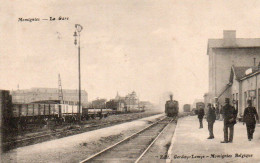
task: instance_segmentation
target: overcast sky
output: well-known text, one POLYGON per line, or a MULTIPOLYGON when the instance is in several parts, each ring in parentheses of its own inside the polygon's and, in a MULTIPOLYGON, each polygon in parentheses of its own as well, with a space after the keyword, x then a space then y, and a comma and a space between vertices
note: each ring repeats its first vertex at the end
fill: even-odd
POLYGON ((22 89, 34 87, 58 87, 58 73, 61 74, 63 88, 78 89, 77 49, 74 44, 73 32, 75 31, 74 24, 81 24, 84 28, 81 34, 81 60, 82 88, 88 92, 90 100, 97 97, 109 99, 115 97, 117 90, 122 96, 134 90, 142 100, 158 101, 163 92, 173 92, 174 98, 183 103, 192 103, 195 98, 203 98, 203 94, 208 91, 208 58, 206 54, 208 38, 222 38, 224 29, 237 31, 237 37, 244 38, 260 38, 260 1, 241 1, 237 0, 225 1, 189 0, 95 0, 81 1, 77 0, 49 1, 27 1, 22 2, 14 1, 5 2, 5 5, 1 5, 0 58, 0 89, 17 89, 17 84, 22 89), (18 18, 47 18, 60 16, 69 17, 69 21, 18 22, 18 18))

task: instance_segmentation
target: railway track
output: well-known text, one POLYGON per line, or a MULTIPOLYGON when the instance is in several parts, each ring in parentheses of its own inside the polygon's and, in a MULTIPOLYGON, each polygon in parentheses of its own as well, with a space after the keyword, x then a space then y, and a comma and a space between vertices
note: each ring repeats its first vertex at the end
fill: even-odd
POLYGON ((120 141, 113 145, 108 147, 105 149, 81 161, 80 163, 93 162, 114 162, 122 162, 126 163, 129 162, 133 163, 132 162, 136 163, 142 160, 142 158, 150 148, 163 132, 167 125, 176 120, 175 118, 164 117, 164 118, 157 121, 145 128, 120 141))
POLYGON ((65 131, 56 131, 54 130, 50 133, 46 133, 46 131, 42 132, 40 132, 36 135, 32 136, 29 136, 25 138, 17 139, 5 142, 2 143, 2 144, 4 151, 7 151, 15 148, 29 145, 46 141, 51 139, 52 138, 60 138, 65 137, 67 136, 81 133, 94 130, 101 128, 110 126, 134 120, 139 118, 132 118, 134 119, 118 120, 97 124, 91 124, 91 125, 78 128, 68 129, 65 131))
POLYGON ((67 129, 69 130, 63 131, 52 131, 51 133, 41 132, 34 136, 29 136, 25 138, 15 140, 4 142, 3 141, 3 146, 6 151, 12 149, 23 146, 30 145, 36 143, 35 141, 37 141, 37 143, 42 142, 43 142, 50 139, 52 137, 60 138, 71 135, 76 134, 82 133, 84 132, 93 130, 98 129, 104 127, 110 126, 112 125, 122 123, 127 121, 113 121, 115 122, 110 122, 98 124, 93 124, 89 126, 81 128, 67 129), (73 132, 75 133, 72 133, 73 132))

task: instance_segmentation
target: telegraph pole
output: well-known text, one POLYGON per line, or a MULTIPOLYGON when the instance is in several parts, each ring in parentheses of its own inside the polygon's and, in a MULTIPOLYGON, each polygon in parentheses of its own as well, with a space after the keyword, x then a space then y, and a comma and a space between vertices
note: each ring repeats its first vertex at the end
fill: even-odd
POLYGON ((65 103, 64 102, 63 97, 63 93, 62 89, 61 80, 60 74, 58 74, 58 98, 59 96, 58 100, 59 99, 61 104, 65 103))
POLYGON ((78 111, 79 121, 81 121, 81 114, 80 116, 81 112, 81 79, 80 64, 80 32, 81 32, 83 28, 80 24, 76 24, 75 27, 76 29, 73 36, 75 37, 74 44, 77 45, 78 45, 78 69, 79 85, 79 96, 78 111), (77 41, 77 37, 78 39, 78 44, 77 41))

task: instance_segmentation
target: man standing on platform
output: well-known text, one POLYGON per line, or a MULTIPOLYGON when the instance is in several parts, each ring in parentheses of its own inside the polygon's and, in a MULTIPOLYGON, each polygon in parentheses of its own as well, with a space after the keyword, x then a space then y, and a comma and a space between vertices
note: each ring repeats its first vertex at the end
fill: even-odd
POLYGON ((256 123, 256 119, 259 123, 259 118, 256 110, 255 107, 252 106, 252 101, 250 100, 248 100, 248 106, 249 107, 245 108, 244 113, 243 120, 246 124, 247 130, 248 139, 250 142, 252 138, 253 140, 253 134, 255 130, 256 123))
POLYGON ((237 112, 234 107, 229 104, 229 98, 225 98, 225 105, 223 107, 222 114, 223 112, 224 124, 224 141, 221 141, 221 143, 232 143, 233 139, 234 130, 234 126, 236 123, 236 118, 237 112), (229 130, 229 138, 228 135, 228 128, 229 130))
POLYGON ((198 128, 203 128, 203 118, 205 114, 204 110, 202 106, 200 106, 198 112, 198 118, 200 123, 200 127, 198 128))
POLYGON ((216 116, 215 109, 209 102, 208 107, 207 119, 208 125, 209 135, 208 139, 214 139, 213 128, 214 123, 216 119, 216 116))

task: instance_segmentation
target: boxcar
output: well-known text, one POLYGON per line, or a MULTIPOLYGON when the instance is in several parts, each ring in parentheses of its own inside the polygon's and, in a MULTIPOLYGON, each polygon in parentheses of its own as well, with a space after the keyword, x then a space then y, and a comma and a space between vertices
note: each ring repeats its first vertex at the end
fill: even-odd
POLYGON ((201 108, 205 109, 205 104, 202 102, 197 102, 196 104, 196 108, 194 108, 194 113, 197 114, 198 114, 198 109, 201 108))
POLYGON ((185 104, 183 107, 183 111, 186 112, 190 112, 191 110, 191 105, 189 104, 185 104))

